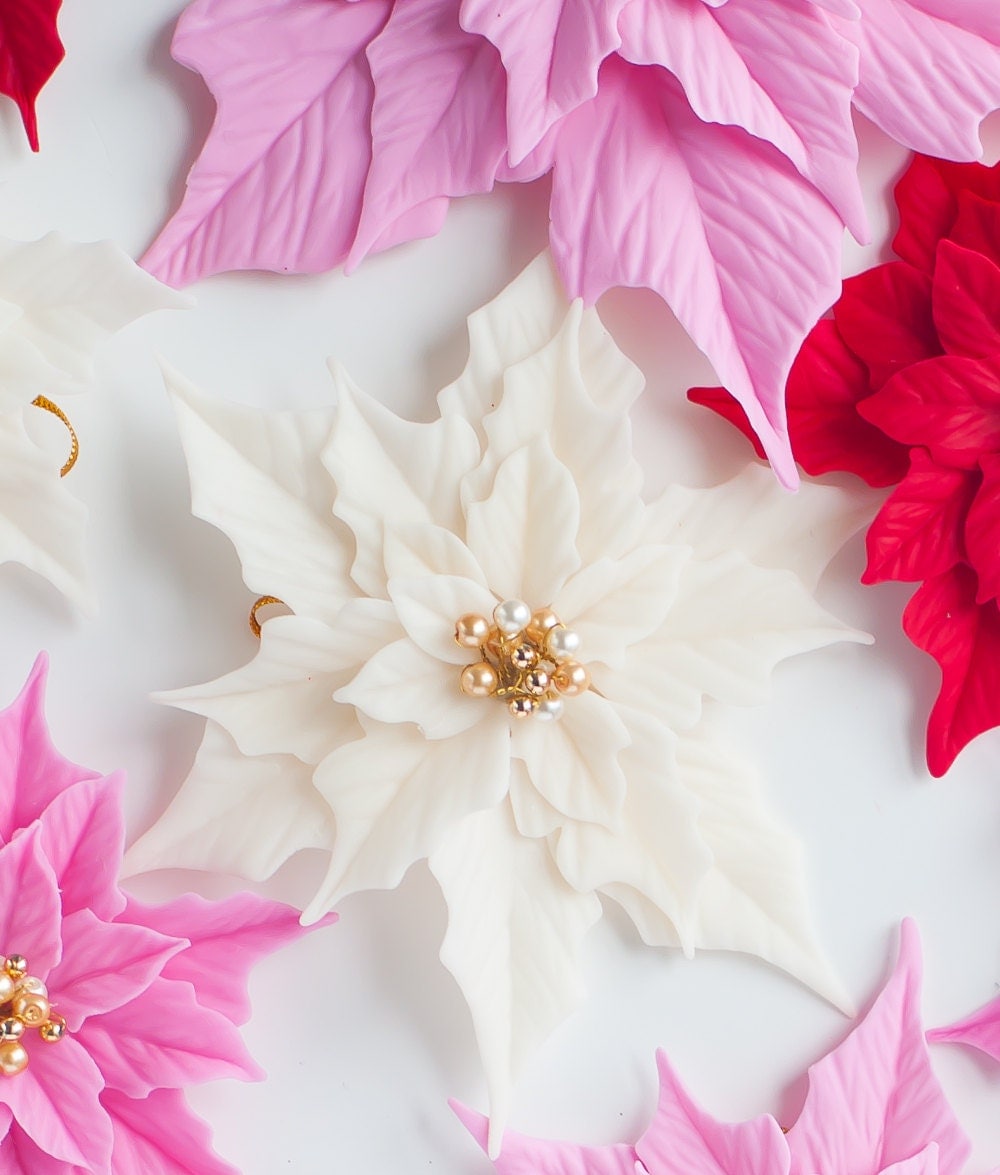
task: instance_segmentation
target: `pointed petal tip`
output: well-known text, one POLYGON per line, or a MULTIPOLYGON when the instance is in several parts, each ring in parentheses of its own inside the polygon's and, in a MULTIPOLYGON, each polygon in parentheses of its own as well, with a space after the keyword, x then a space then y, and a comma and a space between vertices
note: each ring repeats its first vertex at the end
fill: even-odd
POLYGON ((466 1106, 456 1099, 449 1099, 448 1104, 452 1111, 484 1151, 487 1149, 487 1138, 489 1122, 486 1116, 466 1106))

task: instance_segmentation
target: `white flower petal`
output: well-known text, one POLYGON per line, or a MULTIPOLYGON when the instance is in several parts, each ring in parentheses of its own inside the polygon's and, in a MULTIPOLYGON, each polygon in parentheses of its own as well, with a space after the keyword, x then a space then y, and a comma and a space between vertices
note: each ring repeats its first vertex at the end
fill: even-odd
POLYGON ((580 515, 579 495, 570 473, 556 458, 543 437, 507 456, 498 469, 491 494, 484 500, 468 506, 466 530, 468 544, 483 569, 489 585, 499 597, 524 599, 534 608, 548 604, 581 563, 575 544, 580 515))
POLYGON ((427 741, 412 725, 392 726, 368 722, 365 737, 340 747, 318 767, 313 782, 333 811, 338 832, 327 877, 303 918, 306 922, 319 918, 345 895, 359 890, 394 888, 412 864, 433 852, 457 823, 473 813, 499 804, 507 793, 510 763, 509 734, 501 714, 452 740, 427 741))
POLYGON ((674 737, 657 722, 635 711, 620 710, 632 740, 618 758, 629 783, 618 829, 613 832, 593 824, 567 822, 557 834, 555 857, 560 870, 572 886, 584 892, 624 884, 643 894, 677 930, 687 953, 691 954, 700 886, 712 863, 712 854, 698 827, 698 803, 680 777, 674 737))
POLYGON ((242 757, 229 736, 219 727, 209 722, 191 773, 165 813, 128 851, 123 868, 126 876, 163 868, 185 868, 234 874, 255 881, 265 880, 300 849, 329 847, 335 835, 329 809, 312 785, 312 768, 290 755, 242 757))
POLYGON ((370 717, 385 723, 415 723, 428 739, 451 738, 482 722, 498 704, 491 699, 471 698, 462 693, 459 682, 460 672, 458 668, 425 652, 406 637, 387 646, 374 655, 353 679, 335 694, 337 702, 354 706, 370 717))
POLYGON ((512 757, 510 765, 509 800, 516 827, 522 835, 531 838, 546 838, 565 823, 564 815, 548 803, 537 791, 523 761, 512 757))
POLYGON ((334 419, 331 412, 263 414, 259 411, 210 399, 169 368, 164 376, 174 399, 182 441, 190 471, 193 513, 227 533, 240 555, 245 583, 254 592, 278 596, 298 614, 332 621, 345 601, 357 592, 349 576, 350 536, 332 515, 333 489, 317 458, 334 419))
POLYGON ((335 625, 298 616, 276 616, 262 625, 259 654, 246 666, 205 685, 156 695, 155 699, 210 718, 228 732, 244 755, 291 754, 314 766, 340 744, 358 738, 360 731, 355 708, 334 702, 334 693, 354 677, 359 669, 376 651, 402 635, 390 603, 361 599, 344 607, 335 625))
POLYGON ((440 959, 455 977, 469 1005, 486 1074, 491 1111, 490 1152, 496 1154, 509 1109, 512 1084, 528 1056, 582 1000, 583 992, 579 972, 579 955, 583 937, 600 916, 600 903, 593 894, 581 894, 570 887, 556 869, 544 841, 527 839, 518 833, 506 805, 467 817, 430 859, 430 866, 443 891, 450 917, 440 959))
POLYGON ((661 627, 676 597, 682 572, 691 555, 690 547, 642 546, 617 560, 603 558, 585 566, 568 581, 552 601, 553 610, 581 636, 581 659, 586 662, 597 660, 614 667, 622 667, 627 647, 644 639, 661 627))
POLYGON ((321 460, 337 485, 334 513, 352 530, 357 545, 351 575, 366 595, 383 596, 386 580, 382 559, 384 536, 388 530, 417 523, 431 523, 460 534, 463 526, 459 492, 460 479, 480 461, 480 447, 473 428, 459 416, 449 416, 428 424, 405 421, 359 390, 338 365, 330 364, 338 391, 338 411, 321 460))
POLYGON ((592 691, 567 700, 563 717, 557 722, 543 723, 530 718, 516 722, 512 732, 512 754, 524 762, 533 784, 545 801, 571 820, 597 823, 616 830, 619 826, 626 790, 626 780, 618 757, 630 740, 628 730, 612 706, 592 691))
POLYGON ((388 591, 400 622, 411 640, 426 653, 452 665, 463 666, 479 659, 475 651, 460 647, 455 640, 455 622, 462 615, 473 613, 489 618, 498 602, 493 594, 473 580, 449 575, 428 575, 419 577, 393 578, 388 582, 388 591))
POLYGON ((416 523, 406 526, 397 526, 385 534, 383 561, 386 578, 447 575, 470 579, 486 588, 486 584, 481 568, 464 542, 451 532, 441 527, 424 523, 416 523))

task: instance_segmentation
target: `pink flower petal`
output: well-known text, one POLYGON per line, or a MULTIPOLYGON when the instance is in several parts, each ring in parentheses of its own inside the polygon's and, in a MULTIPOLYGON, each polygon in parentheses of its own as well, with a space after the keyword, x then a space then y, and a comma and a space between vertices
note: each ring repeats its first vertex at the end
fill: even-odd
POLYGON ((15 1124, 0 1148, 0 1175, 79 1175, 81 1169, 74 1164, 54 1158, 38 1148, 24 1132, 15 1124))
POLYGON ((364 51, 390 13, 390 0, 366 0, 352 5, 330 0, 197 0, 182 14, 172 46, 177 60, 202 74, 218 103, 217 117, 207 142, 190 175, 183 204, 142 259, 149 272, 176 286, 225 270, 259 268, 314 273, 332 268, 344 261, 357 228, 363 189, 371 155, 369 124, 373 87, 364 51))
POLYGON ((788 443, 783 395, 789 368, 809 328, 836 297, 839 287, 841 225, 831 206, 770 146, 734 128, 705 125, 691 112, 678 83, 662 70, 629 66, 612 57, 603 66, 598 97, 568 117, 557 140, 552 202, 552 246, 569 291, 591 302, 614 285, 647 286, 659 292, 715 366, 719 376, 744 407, 780 478, 790 486, 798 482, 788 443))
POLYGON ((114 1129, 114 1146, 111 1175, 239 1175, 236 1169, 212 1152, 210 1129, 190 1111, 181 1093, 173 1090, 153 1090, 146 1099, 132 1099, 113 1091, 106 1091, 101 1101, 111 1117, 114 1129))
POLYGON ((930 1041, 960 1043, 976 1048, 1000 1062, 1000 996, 968 1017, 947 1027, 932 1030, 926 1035, 930 1041))
POLYGON ((36 826, 19 835, 10 843, 0 848, 0 893, 17 899, 0 902, 0 955, 21 954, 28 958, 32 973, 44 980, 61 958, 61 915, 59 893, 55 874, 41 850, 39 843, 39 830, 36 826))

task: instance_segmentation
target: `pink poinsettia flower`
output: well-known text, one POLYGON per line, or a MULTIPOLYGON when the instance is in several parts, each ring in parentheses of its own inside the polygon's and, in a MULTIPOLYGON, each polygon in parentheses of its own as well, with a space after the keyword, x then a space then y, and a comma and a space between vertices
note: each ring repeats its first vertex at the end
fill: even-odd
POLYGON ((948 1026, 932 1030, 928 1034, 928 1039, 938 1042, 959 1043, 974 1048, 1000 1062, 1000 997, 996 997, 986 1005, 962 1020, 948 1026))
POLYGON ((843 225, 865 236, 851 103, 902 143, 940 156, 979 158, 978 123, 1000 103, 1000 11, 977 0, 509 0, 222 0, 194 0, 179 22, 172 49, 177 59, 202 74, 218 102, 215 126, 189 177, 185 201, 143 259, 153 273, 178 286, 222 270, 257 268, 304 273, 358 264, 368 253, 439 231, 451 199, 552 173, 550 242, 568 292, 591 302, 613 286, 649 287, 663 297, 742 405, 782 480, 797 482, 788 446, 782 390, 792 361, 808 330, 837 297, 843 225))
MULTIPOLYGON (((921 959, 915 925, 903 923, 898 965, 871 1009, 844 1042, 809 1069, 809 1089, 797 1122, 785 1131, 770 1114, 739 1124, 720 1123, 698 1106, 684 1087, 664 1054, 659 1054, 660 1096, 654 1120, 635 1146, 586 1147, 507 1134, 495 1168, 503 1175, 781 1175, 960 1175, 971 1147, 931 1069, 920 1016, 921 959)), ((486 1119, 456 1104, 455 1111, 481 1144, 486 1145, 486 1119)))
POLYGON ((302 934, 296 911, 246 893, 215 903, 191 895, 155 908, 122 893, 116 880, 124 846, 120 775, 103 777, 67 762, 51 745, 42 712, 46 662, 41 658, 20 697, 0 717, 0 1174, 22 1175, 234 1175, 235 1169, 211 1151, 208 1127, 189 1111, 182 1092, 186 1086, 224 1077, 255 1080, 263 1075, 246 1051, 237 1027, 251 1014, 245 990, 248 971, 258 959, 302 934))

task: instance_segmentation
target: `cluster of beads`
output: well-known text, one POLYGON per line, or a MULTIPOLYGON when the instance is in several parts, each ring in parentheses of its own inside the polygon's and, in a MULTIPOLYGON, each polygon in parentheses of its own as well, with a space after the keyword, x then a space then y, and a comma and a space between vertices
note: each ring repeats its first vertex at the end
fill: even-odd
POLYGON ((462 669, 460 680, 462 692, 473 697, 491 697, 504 701, 512 715, 518 719, 533 716, 543 720, 555 720, 562 716, 564 699, 584 693, 590 686, 590 673, 576 658, 580 644, 579 635, 565 625, 551 609, 532 610, 522 600, 506 600, 495 608, 491 623, 485 616, 465 614, 456 623, 455 640, 462 648, 479 649, 480 660, 462 669))
POLYGON ((15 954, 5 957, 0 974, 0 1075, 11 1077, 23 1072, 30 1060, 23 1040, 28 1030, 37 1030, 42 1040, 48 1043, 58 1043, 66 1033, 66 1021, 52 1011, 46 986, 43 981, 29 974, 27 961, 22 955, 15 954))

